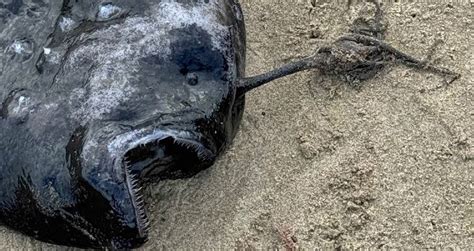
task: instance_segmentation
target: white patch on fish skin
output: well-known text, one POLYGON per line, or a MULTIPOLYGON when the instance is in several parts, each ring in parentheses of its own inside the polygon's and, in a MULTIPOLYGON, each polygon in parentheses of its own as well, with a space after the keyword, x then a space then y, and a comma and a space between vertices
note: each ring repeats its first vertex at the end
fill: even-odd
POLYGON ((18 100, 19 102, 20 107, 21 105, 28 102, 29 98, 22 96, 20 96, 18 100))
POLYGON ((51 103, 49 104, 45 104, 44 106, 47 110, 56 109, 60 106, 56 103, 51 103))
POLYGON ((215 10, 220 8, 216 1, 210 1, 207 4, 203 3, 196 5, 190 8, 173 0, 164 0, 158 5, 157 10, 160 21, 166 23, 173 29, 183 28, 190 25, 194 24, 208 32, 211 36, 214 48, 221 49, 222 45, 222 41, 225 41, 225 35, 227 35, 227 28, 219 24, 217 18, 214 14, 215 10))
POLYGON ((45 55, 49 55, 51 53, 51 49, 49 48, 43 48, 44 52, 45 55))
POLYGON ((71 18, 62 16, 61 21, 60 20, 59 25, 60 29, 64 32, 67 32, 72 30, 77 27, 77 23, 71 18))
POLYGON ((12 109, 12 113, 16 115, 20 114, 24 112, 29 109, 30 98, 24 96, 20 96, 18 99, 18 104, 12 109))
POLYGON ((99 10, 97 14, 97 18, 99 21, 103 21, 108 20, 119 14, 122 10, 121 8, 112 4, 108 3, 99 7, 99 10))
MULTIPOLYGON (((75 116, 82 118, 86 118, 90 120, 99 119, 104 115, 109 113, 122 102, 126 102, 131 94, 135 91, 129 84, 129 76, 126 74, 115 76, 115 71, 123 72, 127 69, 109 68, 102 68, 97 71, 95 71, 90 80, 90 87, 89 91, 90 93, 85 102, 80 109, 75 111, 75 116)), ((85 90, 81 91, 74 94, 85 95, 85 90)))
POLYGON ((23 43, 21 43, 17 41, 16 41, 12 44, 11 48, 15 51, 14 52, 18 54, 22 54, 25 50, 25 49, 22 44, 23 43))
POLYGON ((21 55, 28 55, 33 53, 33 45, 26 40, 16 40, 10 45, 11 51, 12 49, 14 53, 21 55))
POLYGON ((49 48, 44 47, 43 50, 45 56, 47 61, 53 64, 59 64, 61 60, 61 55, 56 51, 49 48))
POLYGON ((86 90, 82 88, 76 88, 71 91, 70 99, 75 100, 81 100, 85 97, 86 93, 86 90))
MULTIPOLYGON (((75 69, 85 60, 94 60, 94 68, 91 73, 84 95, 89 95, 85 100, 76 100, 73 92, 70 97, 70 102, 77 103, 82 103, 80 108, 73 114, 81 123, 85 124, 92 120, 101 119, 105 115, 113 111, 115 107, 124 103, 131 98, 135 90, 132 77, 139 69, 139 60, 151 55, 159 55, 165 58, 171 54, 171 40, 168 33, 173 30, 194 25, 210 33, 213 45, 218 50, 224 50, 222 42, 228 34, 229 28, 219 24, 214 10, 219 7, 216 0, 211 0, 207 3, 197 3, 193 5, 182 4, 171 0, 165 0, 150 7, 150 15, 144 16, 134 16, 124 19, 122 23, 112 25, 105 29, 101 29, 87 35, 88 41, 71 52, 65 65, 66 68, 75 69)), ((108 16, 111 10, 105 4, 103 12, 99 11, 98 15, 108 16)))
POLYGON ((35 50, 35 45, 34 41, 28 38, 22 38, 24 39, 20 39, 14 40, 10 46, 8 46, 5 52, 9 54, 11 57, 11 59, 24 62, 32 58, 35 50))

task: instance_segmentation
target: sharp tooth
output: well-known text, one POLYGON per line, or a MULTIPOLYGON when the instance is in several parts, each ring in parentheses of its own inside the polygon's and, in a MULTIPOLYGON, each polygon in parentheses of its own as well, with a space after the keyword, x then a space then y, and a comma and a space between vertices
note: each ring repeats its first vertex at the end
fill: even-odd
POLYGON ((138 193, 142 190, 143 187, 139 186, 139 187, 134 189, 135 192, 138 193))

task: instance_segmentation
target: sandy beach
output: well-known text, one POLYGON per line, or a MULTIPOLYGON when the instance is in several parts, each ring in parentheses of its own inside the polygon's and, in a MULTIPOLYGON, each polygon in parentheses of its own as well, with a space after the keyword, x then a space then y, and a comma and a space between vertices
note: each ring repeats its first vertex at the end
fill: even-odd
MULTIPOLYGON (((162 182, 148 189, 147 203, 152 226, 149 242, 141 250, 198 250, 324 248, 344 250, 362 248, 451 248, 468 249, 474 247, 474 73, 473 4, 437 3, 392 3, 383 5, 387 26, 386 41, 395 47, 422 60, 432 51, 431 63, 448 68, 462 75, 460 79, 447 86, 442 76, 397 65, 389 66, 371 79, 356 86, 350 86, 336 77, 324 76, 317 71, 309 71, 284 78, 249 93, 240 132, 233 144, 214 166, 190 179, 162 182)), ((241 0, 247 26, 247 76, 262 73, 282 64, 310 55, 318 48, 328 44, 347 31, 351 23, 360 16, 370 17, 374 10, 373 5, 354 1, 349 4, 333 4, 322 1, 241 0)), ((0 249, 56 249, 60 247, 39 242, 0 227, 0 249)))

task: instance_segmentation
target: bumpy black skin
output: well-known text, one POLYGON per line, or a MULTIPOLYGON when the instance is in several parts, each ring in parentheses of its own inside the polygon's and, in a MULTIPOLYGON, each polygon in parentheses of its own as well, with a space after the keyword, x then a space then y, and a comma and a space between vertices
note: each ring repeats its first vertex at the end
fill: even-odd
POLYGON ((151 181, 167 178, 179 178, 188 177, 211 165, 234 137, 244 109, 244 97, 237 95, 237 80, 244 76, 245 58, 245 29, 239 4, 233 0, 148 0, 76 1, 44 0, 30 1, 28 6, 21 0, 12 0, 10 4, 0 4, 0 135, 0 223, 42 241, 64 245, 88 248, 136 248, 146 241, 146 229, 141 214, 143 210, 136 193, 135 176, 151 181), (146 150, 155 151, 164 150, 161 155, 173 154, 174 164, 143 172, 141 165, 134 165, 135 158, 146 150))

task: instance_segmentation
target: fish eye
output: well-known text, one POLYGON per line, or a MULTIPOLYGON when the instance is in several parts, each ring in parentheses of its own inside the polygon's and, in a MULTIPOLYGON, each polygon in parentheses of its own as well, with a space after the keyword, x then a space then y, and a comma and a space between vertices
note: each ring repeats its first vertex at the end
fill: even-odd
POLYGON ((190 73, 186 74, 186 80, 188 84, 192 86, 196 86, 197 85, 199 81, 198 77, 196 73, 190 73))

